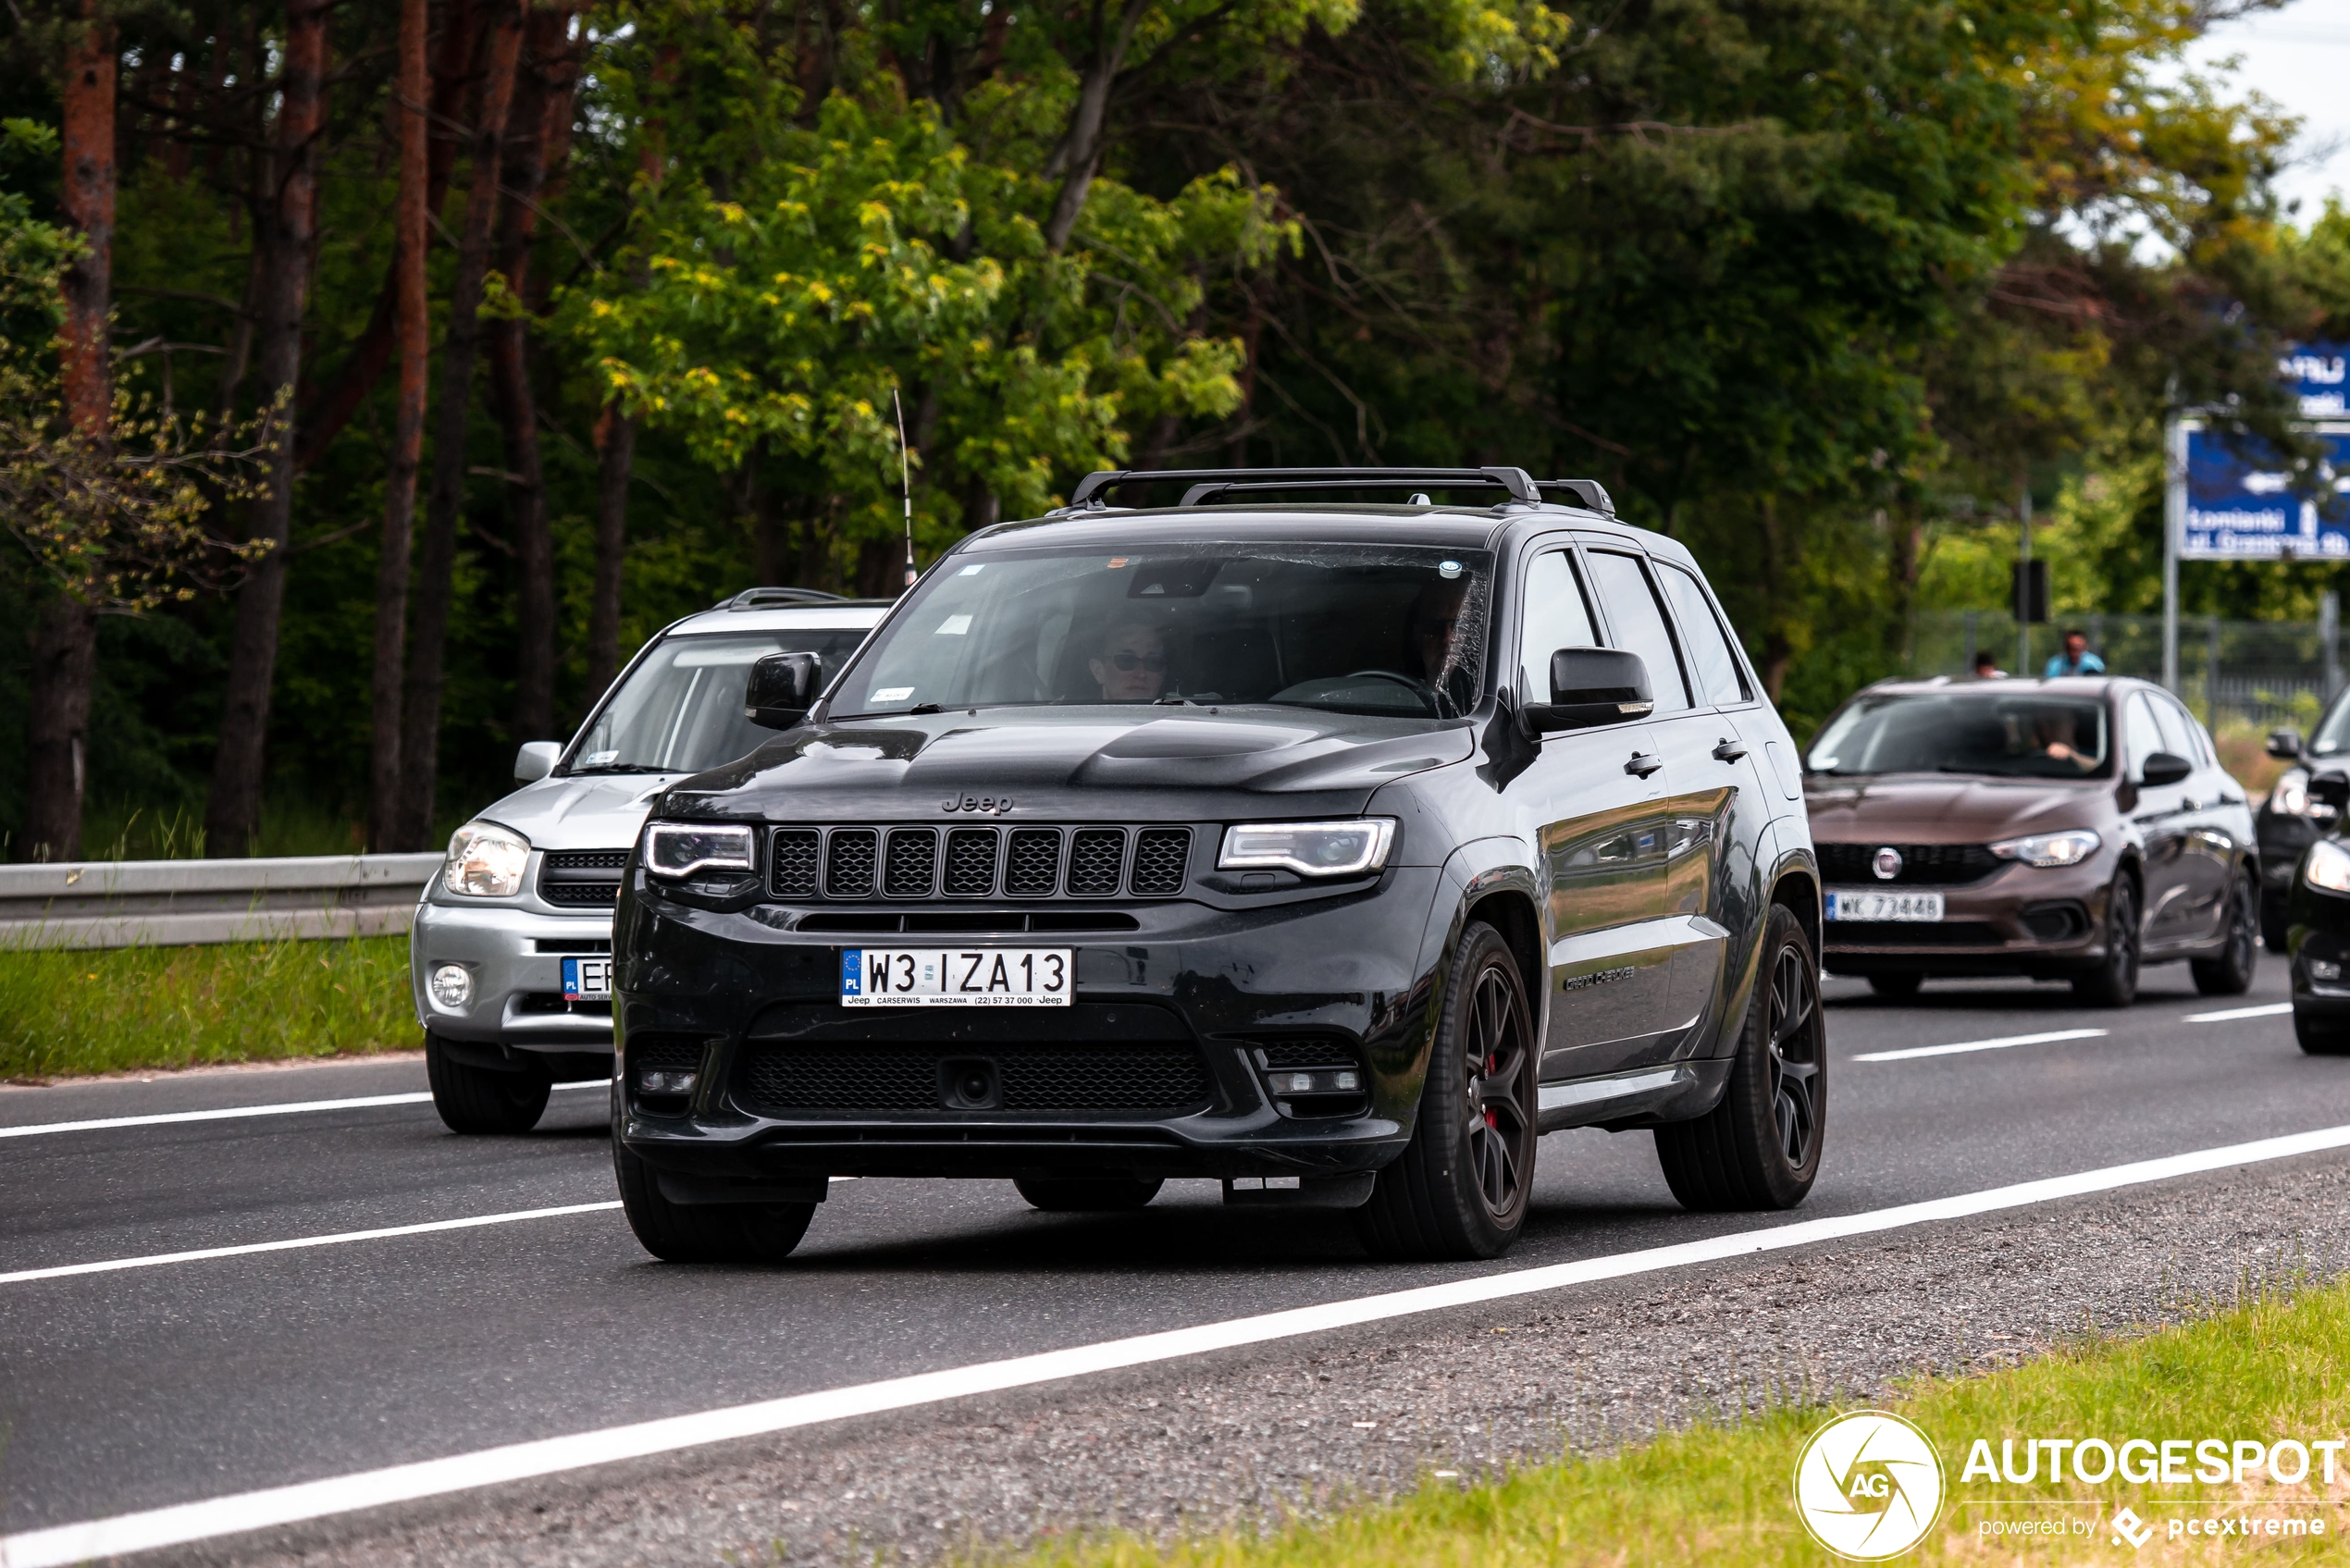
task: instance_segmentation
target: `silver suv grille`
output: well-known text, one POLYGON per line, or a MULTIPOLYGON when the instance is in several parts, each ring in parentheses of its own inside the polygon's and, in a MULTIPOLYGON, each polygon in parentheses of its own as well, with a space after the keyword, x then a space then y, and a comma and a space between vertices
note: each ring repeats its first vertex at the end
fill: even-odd
POLYGON ((770 835, 770 895, 793 901, 949 898, 1154 897, 1180 895, 1187 884, 1193 830, 1187 827, 906 827, 774 828, 770 835))

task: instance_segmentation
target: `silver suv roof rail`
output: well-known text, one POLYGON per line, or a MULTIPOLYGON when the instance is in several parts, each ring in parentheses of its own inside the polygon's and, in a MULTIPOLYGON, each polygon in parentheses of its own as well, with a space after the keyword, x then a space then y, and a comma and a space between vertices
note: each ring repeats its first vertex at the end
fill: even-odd
POLYGON ((848 603, 844 596, 822 590, 787 586, 760 586, 744 590, 711 606, 713 610, 743 611, 806 605, 829 605, 848 603))
POLYGON ((1417 488, 1423 486, 1495 486, 1507 490, 1514 501, 1540 505, 1544 488, 1568 492, 1577 504, 1613 517, 1614 506, 1602 486, 1591 480, 1536 480, 1523 468, 1508 466, 1458 467, 1369 467, 1140 470, 1095 471, 1078 483, 1065 511, 1103 507, 1107 491, 1133 483, 1183 483, 1188 487, 1180 504, 1188 508, 1230 492, 1285 489, 1417 488))

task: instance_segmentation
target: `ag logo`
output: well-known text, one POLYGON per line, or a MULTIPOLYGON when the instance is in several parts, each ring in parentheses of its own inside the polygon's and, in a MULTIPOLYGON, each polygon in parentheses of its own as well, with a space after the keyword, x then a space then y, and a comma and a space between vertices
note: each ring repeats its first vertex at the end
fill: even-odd
POLYGON ((1900 1416, 1865 1410, 1835 1418, 1813 1433, 1798 1459, 1794 1479, 1795 1503, 1809 1534, 1830 1552, 1848 1560, 1872 1562, 1895 1557, 1918 1544, 1940 1514, 1945 1479, 1938 1454, 1923 1433, 1900 1416))

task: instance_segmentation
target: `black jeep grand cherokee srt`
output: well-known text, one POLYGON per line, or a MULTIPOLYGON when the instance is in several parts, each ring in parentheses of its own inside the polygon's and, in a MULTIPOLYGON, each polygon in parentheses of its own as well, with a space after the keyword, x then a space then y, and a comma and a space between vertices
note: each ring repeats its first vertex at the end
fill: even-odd
POLYGON ((837 673, 802 653, 768 656, 749 676, 751 716, 783 733, 743 759, 675 784, 657 803, 627 870, 615 926, 618 1032, 614 1154, 628 1220, 646 1248, 667 1260, 776 1259, 798 1244, 834 1175, 1009 1178, 1042 1209, 1119 1209, 1146 1204, 1168 1177, 1222 1178, 1228 1202, 1346 1208, 1378 1254, 1487 1258, 1509 1247, 1525 1220, 1539 1132, 1577 1126, 1651 1129, 1674 1192, 1691 1208, 1786 1208, 1808 1192, 1823 1149, 1825 1048, 1818 993, 1820 894, 1794 750, 1686 549, 1616 523, 1600 487, 1492 469, 1096 473, 1048 517, 983 529, 938 562, 837 673))

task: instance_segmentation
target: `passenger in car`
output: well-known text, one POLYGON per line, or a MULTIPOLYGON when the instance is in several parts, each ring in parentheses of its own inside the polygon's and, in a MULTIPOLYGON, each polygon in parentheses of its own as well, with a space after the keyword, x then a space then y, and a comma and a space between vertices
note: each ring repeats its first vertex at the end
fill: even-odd
POLYGON ((1168 664, 1164 639, 1156 629, 1142 622, 1125 621, 1112 623, 1107 629, 1095 656, 1089 661, 1090 673, 1099 688, 1102 700, 1110 702, 1151 702, 1157 699, 1164 686, 1168 664))

